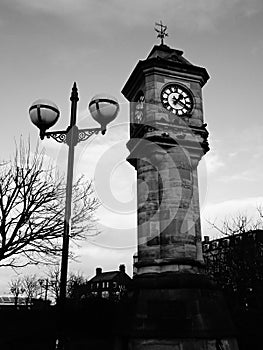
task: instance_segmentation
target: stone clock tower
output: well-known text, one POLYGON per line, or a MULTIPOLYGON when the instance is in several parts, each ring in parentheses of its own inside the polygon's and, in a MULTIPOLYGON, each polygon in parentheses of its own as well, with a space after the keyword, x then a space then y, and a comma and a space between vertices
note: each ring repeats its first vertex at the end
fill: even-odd
POLYGON ((233 330, 222 296, 215 286, 203 273, 204 263, 202 253, 199 199, 197 169, 198 163, 209 149, 207 140, 208 134, 204 121, 202 97, 202 89, 209 78, 206 69, 192 64, 183 56, 183 52, 164 45, 162 36, 162 43, 153 47, 147 58, 139 61, 121 92, 130 101, 130 139, 127 144, 130 153, 128 160, 134 167, 137 173, 138 257, 136 267, 137 273, 133 283, 135 305, 129 345, 130 349, 178 350, 207 349, 211 350, 228 349, 238 349, 233 330))
POLYGON ((191 64, 182 56, 183 52, 178 50, 172 49, 165 45, 160 45, 153 48, 146 60, 139 62, 127 82, 122 92, 131 103, 130 117, 131 121, 131 138, 127 145, 130 151, 129 161, 137 170, 138 192, 138 259, 137 266, 138 274, 150 272, 160 273, 170 271, 179 271, 198 272, 203 262, 201 246, 200 214, 197 175, 197 166, 200 159, 209 149, 207 141, 208 132, 203 121, 202 98, 202 88, 209 78, 208 74, 205 69, 191 64))

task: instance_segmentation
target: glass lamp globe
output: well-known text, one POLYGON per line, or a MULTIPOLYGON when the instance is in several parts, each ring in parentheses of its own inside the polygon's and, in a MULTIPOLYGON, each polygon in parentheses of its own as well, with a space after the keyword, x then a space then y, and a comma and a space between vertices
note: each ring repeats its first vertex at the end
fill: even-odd
POLYGON ((53 102, 49 100, 43 99, 38 99, 33 103, 29 109, 29 113, 32 123, 38 127, 41 131, 44 131, 49 128, 53 126, 57 121, 59 117, 60 113, 58 108, 56 104, 53 102))
POLYGON ((95 120, 101 125, 102 129, 102 134, 104 134, 105 133, 107 124, 114 120, 116 117, 118 113, 119 109, 119 105, 117 99, 109 95, 103 94, 99 94, 101 95, 95 95, 91 100, 89 104, 89 110, 94 120, 95 120))

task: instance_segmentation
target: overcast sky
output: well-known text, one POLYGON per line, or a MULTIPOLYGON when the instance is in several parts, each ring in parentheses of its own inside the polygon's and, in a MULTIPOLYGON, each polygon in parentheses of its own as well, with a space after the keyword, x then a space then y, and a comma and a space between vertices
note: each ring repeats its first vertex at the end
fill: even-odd
MULTIPOLYGON (((145 59, 153 46, 159 43, 153 28, 156 21, 162 20, 168 27, 169 36, 166 40, 167 45, 184 51, 184 56, 193 63, 206 68, 211 78, 203 90, 205 121, 208 125, 211 151, 205 156, 199 170, 200 196, 203 230, 203 234, 216 235, 206 223, 206 219, 224 220, 226 215, 235 215, 238 211, 256 215, 256 206, 263 203, 262 177, 263 167, 263 127, 262 123, 263 79, 263 0, 166 0, 160 1, 140 0, 40 0, 0 0, 0 78, 1 120, 0 159, 8 159, 14 150, 14 141, 22 135, 26 138, 30 135, 32 146, 38 141, 38 132, 29 120, 28 109, 33 101, 39 98, 47 98, 54 101, 61 109, 61 117, 55 129, 66 128, 68 124, 70 91, 74 80, 78 84, 80 96, 78 121, 81 127, 95 126, 95 122, 87 117, 87 106, 92 96, 103 91, 117 97, 121 106, 121 112, 105 136, 97 136, 78 146, 76 154, 75 171, 76 175, 83 173, 95 180, 96 192, 102 203, 99 213, 101 235, 89 240, 78 249, 79 263, 70 264, 70 270, 82 272, 87 277, 91 277, 96 266, 101 266, 104 270, 117 269, 120 263, 126 263, 128 272, 132 274, 132 256, 136 249, 136 192, 135 171, 125 160, 128 153, 125 146, 128 139, 128 105, 120 92, 139 59, 145 59)), ((57 144, 54 140, 46 140, 41 143, 60 169, 65 170, 66 146, 57 144)), ((6 281, 16 276, 15 271, 0 270, 0 292, 6 289, 6 281)), ((42 275, 44 269, 35 271, 42 275)))

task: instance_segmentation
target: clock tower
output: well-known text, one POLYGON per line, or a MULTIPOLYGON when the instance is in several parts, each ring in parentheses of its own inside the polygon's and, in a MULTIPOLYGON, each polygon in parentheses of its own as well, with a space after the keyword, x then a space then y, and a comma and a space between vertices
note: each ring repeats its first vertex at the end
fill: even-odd
POLYGON ((131 102, 130 119, 130 140, 127 145, 130 152, 129 161, 135 168, 137 172, 138 216, 138 260, 137 264, 138 274, 186 271, 191 272, 199 272, 203 262, 201 247, 201 236, 197 168, 198 163, 202 157, 209 149, 207 140, 208 134, 203 118, 202 97, 202 88, 209 78, 207 71, 203 68, 193 65, 183 57, 183 52, 164 45, 154 46, 147 59, 138 63, 122 91, 125 97, 131 102))
POLYGON ((131 349, 179 350, 198 349, 238 349, 233 333, 233 328, 221 294, 210 280, 203 273, 204 262, 202 252, 197 166, 200 160, 209 151, 208 136, 203 112, 202 89, 209 79, 206 69, 190 63, 183 55, 182 51, 171 48, 163 43, 166 27, 161 24, 161 31, 157 30, 162 44, 154 46, 146 59, 138 62, 121 92, 130 101, 130 139, 127 144, 130 153, 127 159, 137 172, 137 212, 138 258, 136 264, 137 274, 133 282, 134 294, 136 298, 134 321, 132 327, 133 336, 129 345, 131 349))

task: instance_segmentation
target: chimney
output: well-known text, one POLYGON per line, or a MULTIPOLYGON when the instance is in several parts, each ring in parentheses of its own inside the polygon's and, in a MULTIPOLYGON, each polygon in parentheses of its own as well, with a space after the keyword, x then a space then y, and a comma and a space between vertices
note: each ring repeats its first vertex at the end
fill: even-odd
POLYGON ((123 264, 119 265, 119 271, 125 273, 125 266, 126 265, 123 264))
POLYGON ((204 236, 204 243, 209 243, 209 236, 204 236))
POLYGON ((100 267, 96 268, 96 276, 100 275, 102 272, 102 268, 98 268, 100 267))

